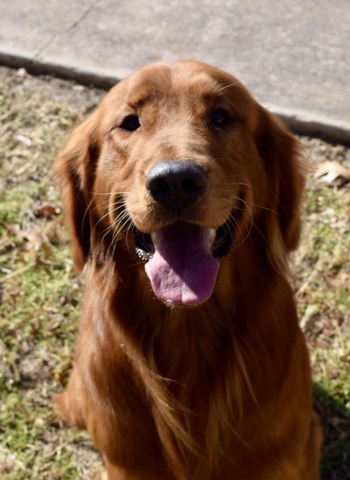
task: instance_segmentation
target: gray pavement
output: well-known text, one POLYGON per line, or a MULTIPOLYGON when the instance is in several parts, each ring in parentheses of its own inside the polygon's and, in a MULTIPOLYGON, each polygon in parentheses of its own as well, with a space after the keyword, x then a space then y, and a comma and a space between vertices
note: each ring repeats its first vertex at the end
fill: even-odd
POLYGON ((350 143, 350 0, 220 0, 0 0, 0 64, 26 68, 30 71, 55 74, 98 85, 108 86, 140 66, 158 60, 170 62, 185 58, 199 59, 227 70, 242 80, 258 100, 283 117, 295 130, 312 135, 322 135, 335 141, 350 143))

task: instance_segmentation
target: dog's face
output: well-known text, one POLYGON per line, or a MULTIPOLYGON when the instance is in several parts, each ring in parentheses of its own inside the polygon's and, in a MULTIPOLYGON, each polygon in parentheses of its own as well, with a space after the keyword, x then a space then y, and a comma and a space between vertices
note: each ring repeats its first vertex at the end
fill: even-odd
POLYGON ((298 208, 302 180, 294 161, 294 144, 292 138, 276 120, 255 102, 238 80, 222 71, 196 62, 181 62, 172 66, 157 64, 142 69, 114 87, 95 112, 76 132, 57 165, 62 177, 70 178, 68 184, 69 222, 75 247, 76 261, 81 264, 90 250, 107 240, 110 244, 106 251, 110 253, 128 236, 128 248, 133 247, 143 261, 154 292, 161 301, 173 304, 198 304, 209 298, 214 288, 221 257, 228 255, 235 246, 245 241, 257 219, 269 213, 272 243, 278 236, 279 250, 286 250, 295 247, 299 235, 298 208), (82 218, 88 215, 90 222, 83 224, 82 218))

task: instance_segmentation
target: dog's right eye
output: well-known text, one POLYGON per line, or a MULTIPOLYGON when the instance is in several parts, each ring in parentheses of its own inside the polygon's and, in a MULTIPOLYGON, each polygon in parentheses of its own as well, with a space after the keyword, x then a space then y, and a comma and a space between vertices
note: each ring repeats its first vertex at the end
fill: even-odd
POLYGON ((137 115, 129 115, 125 117, 119 127, 127 131, 131 132, 135 131, 141 126, 139 118, 137 115))
POLYGON ((230 118, 228 112, 220 108, 218 108, 212 112, 210 120, 213 127, 217 129, 222 129, 229 125, 231 119, 230 118))

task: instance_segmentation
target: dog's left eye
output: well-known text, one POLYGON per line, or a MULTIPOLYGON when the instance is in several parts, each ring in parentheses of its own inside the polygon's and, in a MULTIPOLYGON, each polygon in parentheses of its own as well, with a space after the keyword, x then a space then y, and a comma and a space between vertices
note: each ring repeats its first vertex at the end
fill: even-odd
POLYGON ((218 110, 214 110, 211 114, 210 120, 212 125, 213 126, 218 129, 221 129, 225 127, 229 124, 230 120, 230 118, 229 113, 222 109, 216 109, 218 110))
POLYGON ((129 115, 125 117, 119 127, 130 132, 136 131, 141 125, 140 122, 139 117, 136 115, 129 115))

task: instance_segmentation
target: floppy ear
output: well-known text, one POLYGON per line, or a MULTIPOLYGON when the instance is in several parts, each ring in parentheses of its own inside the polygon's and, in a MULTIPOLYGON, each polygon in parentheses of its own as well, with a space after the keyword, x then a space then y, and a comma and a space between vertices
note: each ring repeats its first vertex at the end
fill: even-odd
POLYGON ((269 216, 266 234, 273 249, 282 255, 281 249, 285 253, 294 249, 298 246, 301 231, 300 208, 301 200, 305 182, 304 173, 298 149, 298 142, 289 132, 287 127, 276 117, 259 105, 258 123, 256 133, 256 142, 259 153, 263 161, 269 184, 270 209, 275 213, 269 216), (276 245, 282 241, 282 245, 276 245))
POLYGON ((54 172, 58 177, 63 193, 63 209, 65 218, 70 234, 72 245, 72 254, 75 268, 79 271, 82 270, 87 260, 90 250, 90 235, 91 231, 89 210, 91 207, 91 195, 93 184, 94 173, 98 157, 98 150, 96 129, 97 121, 95 112, 74 131, 70 140, 56 162, 54 172))

